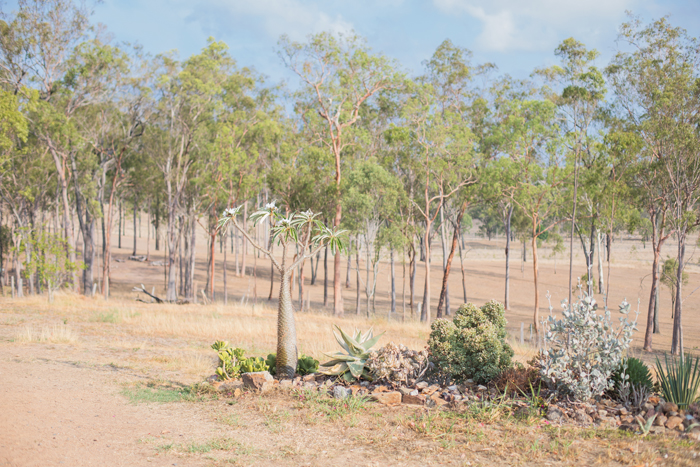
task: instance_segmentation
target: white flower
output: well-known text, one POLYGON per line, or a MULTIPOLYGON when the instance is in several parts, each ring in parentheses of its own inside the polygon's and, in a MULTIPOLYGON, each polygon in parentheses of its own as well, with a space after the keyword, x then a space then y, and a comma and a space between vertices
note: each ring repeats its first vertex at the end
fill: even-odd
POLYGON ((274 200, 271 202, 266 204, 265 206, 265 210, 267 210, 272 211, 277 210, 276 203, 275 205, 276 201, 274 200))

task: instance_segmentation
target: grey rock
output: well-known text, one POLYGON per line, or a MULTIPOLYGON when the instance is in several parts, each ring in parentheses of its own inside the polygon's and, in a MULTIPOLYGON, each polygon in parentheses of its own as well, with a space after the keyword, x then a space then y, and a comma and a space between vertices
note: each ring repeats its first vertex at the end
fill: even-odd
POLYGON ((564 415, 563 411, 556 406, 551 405, 548 409, 547 411, 546 418, 547 420, 555 422, 563 420, 564 416, 564 415))
POLYGON ((403 395, 410 395, 413 391, 412 389, 404 387, 400 387, 402 388, 399 388, 399 392, 403 395))
POLYGON ((346 388, 342 386, 336 386, 334 387, 333 388, 333 397, 337 399, 344 399, 349 397, 352 393, 352 391, 348 388, 346 388))
POLYGON ((410 390, 409 395, 413 396, 417 396, 419 393, 420 392, 416 389, 411 391, 410 390))

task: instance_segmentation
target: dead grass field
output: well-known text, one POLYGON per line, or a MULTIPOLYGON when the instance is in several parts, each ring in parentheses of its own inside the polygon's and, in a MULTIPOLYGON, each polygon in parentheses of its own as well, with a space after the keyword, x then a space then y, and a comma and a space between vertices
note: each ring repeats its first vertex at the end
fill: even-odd
MULTIPOLYGON (((139 283, 162 294, 163 268, 133 261, 114 262, 111 300, 59 293, 50 305, 45 295, 14 300, 0 296, 0 414, 0 465, 107 465, 166 465, 442 465, 699 465, 700 445, 673 437, 640 438, 614 430, 552 427, 538 418, 517 421, 504 410, 483 408, 461 413, 402 407, 393 410, 358 400, 348 405, 307 393, 248 395, 235 401, 199 391, 197 384, 214 371, 215 356, 209 345, 220 338, 261 357, 276 349, 276 300, 266 301, 269 288, 269 262, 257 260, 258 279, 234 276, 233 261, 229 255, 229 305, 223 305, 221 270, 217 262, 216 304, 162 305, 138 302, 131 288, 139 283)), ((426 345, 430 328, 402 309, 402 267, 397 261, 397 315, 389 317, 389 264, 381 262, 376 313, 367 317, 364 301, 361 315, 355 316, 355 275, 351 277, 351 288, 343 288, 346 315, 342 318, 332 317, 322 303, 322 266, 316 286, 306 284, 311 294, 311 312, 296 313, 299 351, 323 360, 323 352, 336 350, 331 325, 386 332, 379 345, 392 341, 420 349, 426 345)), ((648 295, 650 260, 640 241, 617 241, 613 253, 610 306, 614 309, 625 298, 642 311, 631 352, 652 363, 654 355, 640 352, 648 295)), ((503 297, 503 244, 471 237, 465 257, 468 298, 478 304, 503 297)), ((536 352, 531 344, 519 345, 520 323, 525 323, 527 341, 532 320, 532 263, 526 262, 522 271, 519 257, 512 261, 512 309, 506 314, 517 360, 525 362, 536 352)), ((700 286, 700 276, 695 249, 689 248, 689 278, 684 305, 685 349, 700 349, 700 293, 690 294, 700 286)), ((549 291, 555 306, 568 293, 565 255, 552 258, 546 248, 541 253, 542 316, 547 313, 545 295, 549 291)), ((661 335, 654 335, 655 350, 668 351, 671 337, 670 296, 664 287, 661 294, 661 335)), ((463 301, 459 260, 455 259, 449 287, 453 310, 463 301)), ((432 272, 436 307, 441 264, 437 247, 432 272)), ((196 277, 201 289, 205 281, 204 257, 200 257, 196 277)), ((415 301, 421 300, 423 275, 419 267, 415 301)), ((132 248, 115 249, 114 258, 126 260, 132 248)), ((584 272, 582 258, 576 258, 577 274, 584 272)), ((247 260, 250 274, 255 260, 251 254, 247 260)), ((673 245, 666 246, 665 254, 672 254, 673 245)))
MULTIPOLYGON (((115 465, 366 465, 507 465, 528 466, 551 465, 697 465, 700 444, 672 436, 645 438, 612 429, 589 429, 551 426, 538 417, 517 420, 504 406, 474 407, 459 412, 409 407, 387 408, 361 400, 339 401, 306 392, 247 395, 233 400, 207 392, 196 385, 214 370, 215 357, 209 346, 214 339, 224 338, 260 356, 274 349, 275 312, 272 308, 213 305, 153 305, 119 298, 108 301, 61 293, 51 305, 42 297, 0 301, 0 414, 0 465, 57 465, 61 460, 68 465, 115 465)), ((339 320, 322 314, 297 314, 300 347, 304 352, 322 358, 322 352, 336 349, 330 326, 335 322, 346 328, 373 326, 386 334, 381 343, 395 340, 417 348, 426 345, 428 326, 418 323, 387 322, 385 318, 347 317, 339 320)), ((515 348, 519 359, 527 359, 534 349, 524 346, 515 348)))

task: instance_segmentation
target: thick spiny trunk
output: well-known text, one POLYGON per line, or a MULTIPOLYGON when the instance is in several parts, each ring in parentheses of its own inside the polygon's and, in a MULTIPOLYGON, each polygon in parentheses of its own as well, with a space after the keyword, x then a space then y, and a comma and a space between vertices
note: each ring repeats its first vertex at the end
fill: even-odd
POLYGON ((276 369, 278 377, 293 378, 296 371, 297 361, 298 357, 294 315, 290 287, 290 277, 291 271, 285 271, 285 266, 286 246, 284 249, 282 262, 280 291, 278 309, 278 337, 276 361, 276 369))

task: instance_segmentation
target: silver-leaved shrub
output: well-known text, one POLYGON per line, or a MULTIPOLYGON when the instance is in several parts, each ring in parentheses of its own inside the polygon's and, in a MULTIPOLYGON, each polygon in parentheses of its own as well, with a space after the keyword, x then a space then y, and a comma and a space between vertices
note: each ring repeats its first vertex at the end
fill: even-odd
POLYGON ((562 319, 555 317, 550 304, 550 315, 544 323, 544 347, 541 360, 541 373, 544 380, 557 390, 580 400, 588 400, 601 395, 613 386, 612 374, 619 367, 625 352, 629 347, 636 327, 637 317, 633 321, 629 321, 630 305, 625 301, 619 306, 620 316, 620 326, 616 329, 613 325, 610 311, 606 309, 600 314, 594 298, 583 293, 578 300, 569 305, 566 300, 562 302, 562 319))

